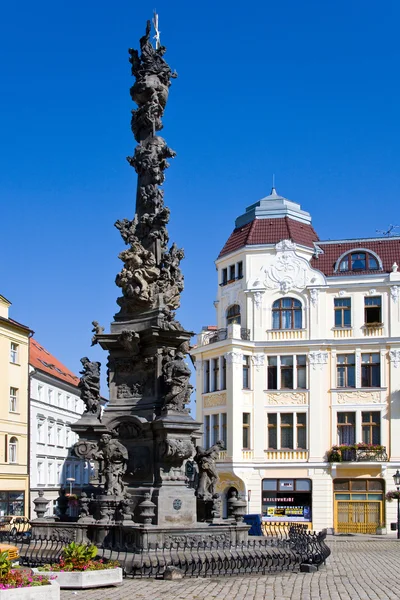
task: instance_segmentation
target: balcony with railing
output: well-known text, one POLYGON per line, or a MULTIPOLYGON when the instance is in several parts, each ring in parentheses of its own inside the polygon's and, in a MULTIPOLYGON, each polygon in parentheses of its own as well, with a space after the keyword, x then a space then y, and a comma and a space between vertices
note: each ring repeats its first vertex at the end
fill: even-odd
POLYGON ((384 462, 388 460, 388 456, 386 451, 386 447, 381 445, 356 444, 352 445, 334 445, 327 453, 328 462, 384 462))
MULTIPOLYGON (((199 345, 206 345, 215 343, 229 339, 228 338, 228 328, 222 328, 216 330, 204 332, 200 333, 201 338, 199 341, 199 345)), ((240 328, 240 340, 250 341, 250 330, 245 328, 240 328)))

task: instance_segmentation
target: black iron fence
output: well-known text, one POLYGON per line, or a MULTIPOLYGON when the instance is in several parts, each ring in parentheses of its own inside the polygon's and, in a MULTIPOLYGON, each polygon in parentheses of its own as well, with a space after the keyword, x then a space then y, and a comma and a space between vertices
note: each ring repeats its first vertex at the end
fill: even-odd
MULTIPOLYGON (((236 545, 226 542, 206 540, 192 543, 185 541, 151 545, 145 550, 140 550, 129 544, 101 545, 98 549, 98 557, 104 560, 118 560, 123 569, 125 577, 155 578, 163 576, 168 567, 178 568, 185 577, 196 577, 229 576, 245 574, 263 574, 276 571, 295 571, 302 569, 304 565, 318 567, 325 562, 331 551, 325 543, 326 530, 320 533, 311 533, 302 525, 292 525, 285 529, 280 527, 272 528, 270 535, 251 538, 246 542, 236 545)), ((32 536, 29 531, 11 532, 0 532, 0 541, 18 547, 20 565, 35 567, 48 563, 57 562, 60 558, 63 547, 71 541, 69 537, 43 536, 32 536)))

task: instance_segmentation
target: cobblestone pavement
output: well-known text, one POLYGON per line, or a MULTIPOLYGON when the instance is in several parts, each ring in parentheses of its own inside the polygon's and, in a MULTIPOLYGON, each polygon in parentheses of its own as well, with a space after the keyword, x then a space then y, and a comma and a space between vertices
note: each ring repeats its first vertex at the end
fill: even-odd
POLYGON ((332 538, 327 541, 333 553, 317 573, 309 574, 287 572, 270 574, 265 576, 249 576, 223 577, 207 579, 185 579, 177 581, 169 581, 145 579, 126 579, 121 587, 72 592, 67 590, 61 592, 61 600, 226 600, 396 600, 400 600, 400 541, 386 538, 381 539, 357 536, 349 538, 332 538))

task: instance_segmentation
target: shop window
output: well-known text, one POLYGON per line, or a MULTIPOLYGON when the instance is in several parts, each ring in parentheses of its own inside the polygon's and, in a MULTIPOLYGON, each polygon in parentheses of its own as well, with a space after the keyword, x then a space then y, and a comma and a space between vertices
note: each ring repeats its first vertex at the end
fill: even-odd
POLYGON ((281 521, 290 522, 311 522, 312 491, 311 480, 307 479, 262 479, 262 508, 263 520, 268 521, 277 522, 281 521))
POLYGON ((364 311, 365 317, 365 326, 382 324, 381 296, 377 296, 375 297, 365 297, 364 301, 365 307, 364 311))
POLYGON ((354 388, 355 386, 355 354, 341 354, 337 356, 337 387, 354 388))
POLYGON ((4 492, 0 492, 0 515, 13 515, 22 516, 25 512, 24 508, 25 504, 25 496, 24 492, 20 491, 6 491, 4 492))
POLYGON ((335 321, 334 326, 338 328, 346 328, 351 327, 351 298, 334 298, 334 309, 335 321))
POLYGON ((236 304, 231 306, 227 309, 226 315, 226 319, 227 325, 236 324, 241 324, 241 320, 240 305, 236 304))
POLYGON ((363 353, 361 356, 362 361, 361 370, 361 387, 380 387, 381 383, 380 370, 380 353, 363 353))
POLYGON ((250 389, 250 358, 248 355, 244 355, 243 358, 243 389, 250 389))
POLYGON ((293 298, 281 298, 273 303, 272 308, 272 329, 302 329, 302 306, 300 301, 293 298))
POLYGON ((337 412, 337 419, 338 441, 339 444, 347 445, 351 445, 355 443, 355 412, 337 412))
POLYGON ((362 412, 362 441, 367 444, 380 444, 380 427, 381 413, 377 411, 371 412, 362 412))
POLYGON ((250 413, 243 413, 243 417, 242 434, 243 449, 250 449, 250 417, 251 417, 250 413))

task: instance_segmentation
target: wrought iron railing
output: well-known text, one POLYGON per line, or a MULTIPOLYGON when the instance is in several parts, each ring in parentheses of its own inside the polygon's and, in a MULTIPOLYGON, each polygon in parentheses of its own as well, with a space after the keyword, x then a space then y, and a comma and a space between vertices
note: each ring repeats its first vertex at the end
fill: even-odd
MULTIPOLYGON (((222 328, 210 334, 207 338, 203 337, 203 344, 210 344, 225 340, 227 339, 227 328, 222 328)), ((240 339, 248 341, 250 338, 250 330, 245 328, 241 328, 240 333, 240 339)))
POLYGON ((384 462, 388 460, 388 457, 385 446, 375 446, 377 447, 369 446, 356 445, 352 446, 333 446, 331 450, 327 454, 329 462, 384 462))

